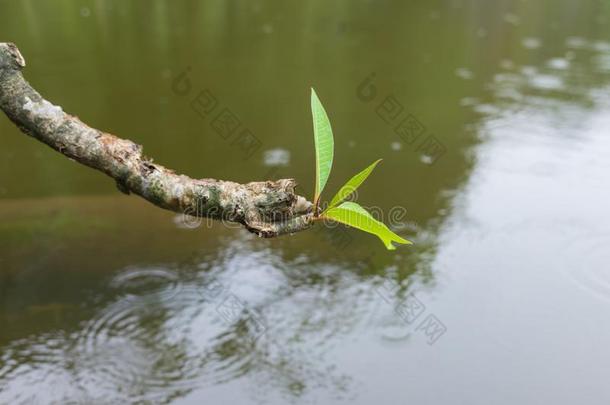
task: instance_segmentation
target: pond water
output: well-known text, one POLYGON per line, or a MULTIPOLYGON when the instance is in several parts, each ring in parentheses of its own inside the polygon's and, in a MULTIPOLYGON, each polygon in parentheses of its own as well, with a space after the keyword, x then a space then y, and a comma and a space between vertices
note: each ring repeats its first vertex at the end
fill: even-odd
POLYGON ((302 194, 311 196, 314 179, 314 157, 308 88, 315 87, 331 118, 335 134, 335 163, 326 198, 353 174, 378 158, 385 159, 358 194, 358 202, 375 210, 398 233, 413 240, 415 245, 388 252, 373 236, 345 228, 321 228, 271 240, 258 239, 242 229, 217 223, 198 223, 118 192, 110 178, 75 163, 19 132, 4 116, 0 117, 0 371, 0 404, 228 403, 414 404, 609 404, 610 326, 610 218, 610 3, 603 1, 384 1, 380 0, 304 1, 0 1, 0 40, 16 42, 28 63, 24 76, 47 98, 93 126, 135 141, 157 162, 191 176, 247 181, 294 177, 302 194), (200 91, 214 103, 214 112, 201 116, 190 105, 200 91), (215 123, 220 114, 229 114, 239 123, 233 133, 223 133, 215 123), (244 132, 257 141, 247 148, 239 141, 244 132), (175 86, 179 75, 188 77, 190 89, 175 86))

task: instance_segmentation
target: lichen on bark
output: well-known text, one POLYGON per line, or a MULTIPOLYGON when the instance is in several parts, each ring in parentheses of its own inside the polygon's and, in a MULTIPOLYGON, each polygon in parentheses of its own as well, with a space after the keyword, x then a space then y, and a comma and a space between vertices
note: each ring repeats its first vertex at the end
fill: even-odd
POLYGON ((255 182, 244 184, 213 179, 195 179, 182 175, 155 163, 143 155, 142 147, 133 142, 90 127, 75 117, 64 112, 62 108, 43 98, 23 77, 21 71, 26 65, 25 60, 16 46, 10 43, 0 43, 0 107, 11 121, 23 132, 35 138, 71 159, 104 173, 114 179, 120 191, 127 194, 135 194, 164 209, 195 216, 226 220, 242 224, 248 230, 262 237, 271 237, 306 230, 313 225, 312 203, 295 193, 295 179, 255 182))

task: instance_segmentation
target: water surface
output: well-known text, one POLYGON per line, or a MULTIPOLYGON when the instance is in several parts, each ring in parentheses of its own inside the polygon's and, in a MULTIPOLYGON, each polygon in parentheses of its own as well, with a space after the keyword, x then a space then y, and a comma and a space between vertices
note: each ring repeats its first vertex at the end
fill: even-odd
POLYGON ((415 241, 414 246, 388 253, 374 237, 344 228, 320 229, 263 241, 236 227, 194 222, 119 193, 110 179, 69 160, 19 132, 5 117, 0 118, 0 375, 0 403, 23 404, 155 403, 486 404, 608 404, 610 392, 605 378, 610 371, 610 327, 605 316, 610 307, 610 223, 608 219, 610 167, 610 5, 603 1, 321 1, 292 2, 280 1, 0 1, 0 40, 16 42, 27 60, 26 77, 44 96, 93 126, 139 142, 155 161, 191 176, 247 181, 295 177, 301 194, 311 195, 315 175, 308 88, 314 86, 330 114, 335 134, 335 162, 328 193, 379 156, 385 160, 358 195, 358 202, 379 211, 398 233, 415 241), (200 91, 215 101, 215 110, 201 117, 190 105, 200 91), (240 124, 230 133, 219 131, 215 119, 221 113, 231 114, 240 124), (186 73, 192 86, 182 93, 175 80, 186 73), (242 133, 256 139, 255 148, 244 148, 242 133))

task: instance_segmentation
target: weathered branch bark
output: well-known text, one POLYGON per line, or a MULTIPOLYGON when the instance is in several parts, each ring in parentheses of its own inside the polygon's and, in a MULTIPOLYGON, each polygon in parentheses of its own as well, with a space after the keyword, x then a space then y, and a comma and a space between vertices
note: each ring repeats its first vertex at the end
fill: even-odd
POLYGON ((176 173, 151 161, 142 154, 142 147, 132 142, 87 126, 76 117, 65 113, 61 107, 53 105, 32 88, 23 77, 21 71, 25 66, 25 61, 17 47, 10 43, 0 43, 0 107, 11 120, 25 133, 35 138, 71 159, 102 172, 113 178, 122 192, 136 194, 164 209, 195 216, 226 220, 243 224, 250 231, 262 237, 271 237, 300 231, 308 228, 313 224, 312 204, 302 197, 295 194, 296 182, 292 179, 241 184, 213 179, 193 179, 176 173))

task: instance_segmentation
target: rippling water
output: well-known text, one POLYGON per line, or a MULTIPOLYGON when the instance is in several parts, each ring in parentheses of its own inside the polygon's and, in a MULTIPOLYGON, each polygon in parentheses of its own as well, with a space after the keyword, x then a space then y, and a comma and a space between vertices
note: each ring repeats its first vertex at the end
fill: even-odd
POLYGON ((265 241, 237 228, 217 223, 196 223, 117 192, 109 180, 62 157, 20 133, 6 118, 0 119, 0 379, 0 404, 247 403, 608 404, 609 326, 605 316, 610 307, 610 223, 605 212, 610 203, 610 9, 604 1, 448 1, 435 4, 376 0, 288 2, 273 1, 201 2, 0 1, 0 39, 16 41, 28 62, 25 76, 51 100, 93 125, 140 142, 156 161, 190 175, 246 181, 294 176, 306 196, 313 181, 313 147, 307 98, 310 85, 315 86, 332 118, 337 154, 329 191, 380 156, 385 161, 358 195, 358 201, 380 214, 398 233, 415 241, 415 245, 389 253, 371 236, 342 228, 321 229, 265 241), (188 68, 194 92, 206 89, 262 142, 251 156, 214 131, 212 117, 202 118, 189 108, 189 98, 172 92, 173 79, 188 68), (401 122, 422 127, 420 137, 400 135, 401 122), (436 139, 443 153, 437 155, 417 142, 436 139))

